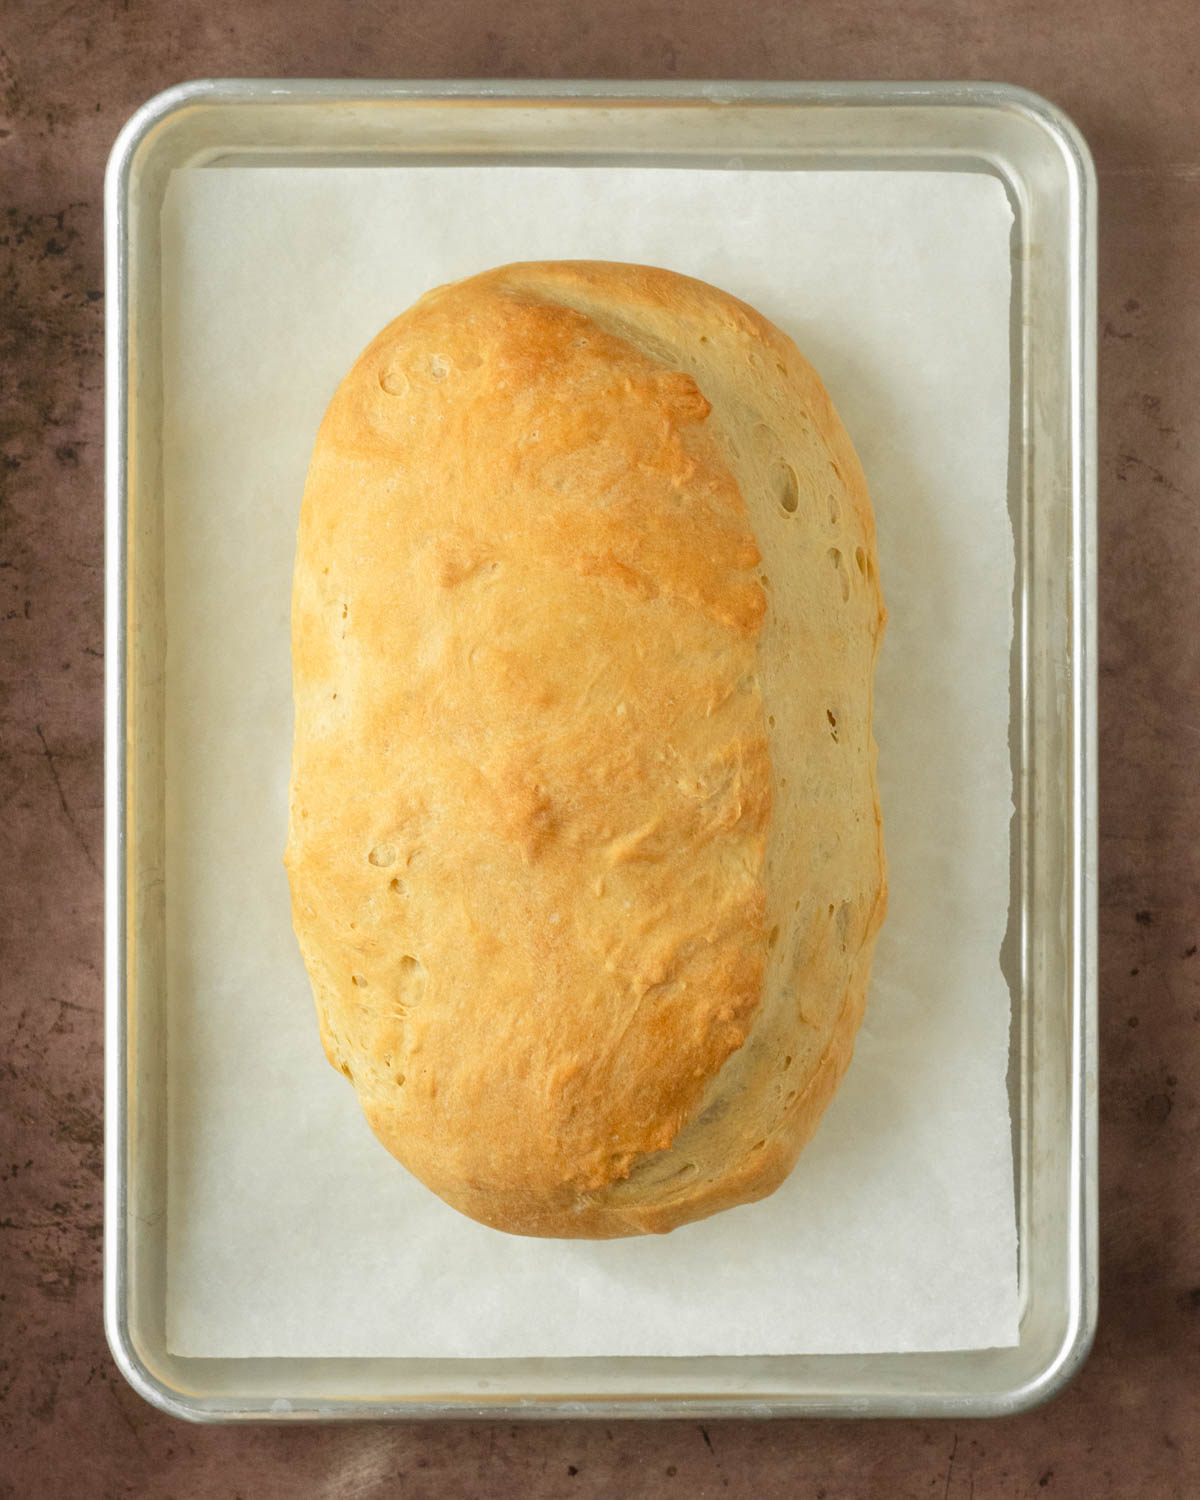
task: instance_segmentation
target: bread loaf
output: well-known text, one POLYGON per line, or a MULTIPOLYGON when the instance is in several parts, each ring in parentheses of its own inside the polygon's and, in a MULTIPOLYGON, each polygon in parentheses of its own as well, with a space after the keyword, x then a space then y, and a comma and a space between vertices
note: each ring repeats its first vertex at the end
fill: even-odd
POLYGON ((319 430, 302 506, 293 594, 295 732, 287 856, 295 929, 312 982, 327 1057, 350 1078, 375 1135, 421 1181, 464 1214, 515 1234, 599 1238, 665 1230, 772 1192, 790 1171, 845 1072, 860 1019, 886 890, 871 725, 874 663, 884 621, 871 510, 860 464, 820 380, 789 339, 742 302, 696 280, 641 266, 583 262, 512 265, 430 292, 373 340, 337 391, 319 430))

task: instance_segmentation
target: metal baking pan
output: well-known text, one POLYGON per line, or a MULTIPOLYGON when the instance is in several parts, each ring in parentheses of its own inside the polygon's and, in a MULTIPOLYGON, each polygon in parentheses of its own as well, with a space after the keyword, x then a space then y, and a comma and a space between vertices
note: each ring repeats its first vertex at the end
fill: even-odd
POLYGON ((962 1416, 1016 1413, 1057 1393, 1086 1357, 1096 1322, 1095 178, 1088 150, 1069 120, 1042 98, 998 84, 440 83, 233 80, 188 83, 152 99, 126 125, 111 156, 106 185, 107 318, 106 1101, 105 1323, 116 1363, 142 1396, 172 1414, 199 1420, 338 1417, 690 1417, 799 1415, 962 1416), (163 530, 161 496, 160 212, 169 172, 184 166, 387 164, 481 161, 989 172, 1004 184, 1014 212, 1010 504, 1018 550, 1012 693, 1015 758, 1013 1023, 1011 1064, 1022 1318, 1016 1347, 955 1353, 741 1358, 504 1360, 184 1359, 168 1353, 165 1329, 166 1193, 163 744, 163 530))

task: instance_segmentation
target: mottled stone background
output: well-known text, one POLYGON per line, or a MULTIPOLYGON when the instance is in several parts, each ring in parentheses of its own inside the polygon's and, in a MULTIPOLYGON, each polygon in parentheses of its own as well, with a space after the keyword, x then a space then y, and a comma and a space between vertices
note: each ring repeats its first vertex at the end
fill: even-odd
POLYGON ((0 10, 0 950, 0 1496, 41 1497, 606 1497, 972 1497, 1179 1498, 1200 1497, 1200 1109, 1200 783, 1200 517, 1200 8, 1191 0, 811 0, 580 0, 429 0, 320 4, 313 0, 80 0, 76 4, 7 0, 0 10), (138 103, 170 83, 203 75, 1006 79, 1036 88, 1067 108, 1094 146, 1101 188, 1100 324, 1102 1313, 1095 1353, 1075 1385, 1041 1412, 1003 1423, 460 1425, 237 1430, 192 1428, 161 1417, 127 1389, 107 1354, 101 1324, 102 337, 102 169, 114 135, 138 103))

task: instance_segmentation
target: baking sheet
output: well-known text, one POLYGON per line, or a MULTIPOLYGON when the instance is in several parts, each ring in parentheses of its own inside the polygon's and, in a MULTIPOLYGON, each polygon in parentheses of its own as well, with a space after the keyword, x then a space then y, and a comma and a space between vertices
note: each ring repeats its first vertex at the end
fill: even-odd
POLYGON ((184 171, 173 176, 164 212, 164 470, 167 544, 168 1347, 181 1355, 450 1356, 761 1354, 933 1350, 1013 1344, 1017 1335, 1016 1241, 1007 1086, 1009 995, 998 965, 1009 900, 1009 676, 1013 548, 1006 501, 1011 213, 999 182, 983 175, 440 167, 396 169, 184 171), (775 1197, 660 1238, 595 1244, 517 1240, 469 1223, 415 1184, 372 1139, 348 1085, 325 1064, 289 919, 282 855, 291 713, 287 623, 296 513, 313 434, 334 386, 372 334, 428 286, 510 259, 562 256, 647 260, 709 279, 751 302, 789 331, 821 371, 860 451, 874 494, 890 625, 877 685, 877 737, 893 896, 851 1073, 797 1170, 775 1197))

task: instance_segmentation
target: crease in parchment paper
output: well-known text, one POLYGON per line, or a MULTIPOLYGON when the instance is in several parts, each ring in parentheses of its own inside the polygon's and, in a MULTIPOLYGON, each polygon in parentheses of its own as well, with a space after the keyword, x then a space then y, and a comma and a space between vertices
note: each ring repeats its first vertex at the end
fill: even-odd
POLYGON ((168 1347, 185 1356, 508 1356, 746 1354, 942 1350, 1012 1344, 1017 1336, 1016 1234, 1008 1091, 1010 997, 999 966, 1010 892, 1009 688, 1014 545, 1007 505, 1011 213, 999 181, 973 174, 433 167, 404 169, 196 170, 174 174, 163 215, 167 653, 168 1347), (323 1059, 307 978, 291 931, 283 852, 291 717, 288 616, 297 511, 315 431, 336 385, 374 333, 429 287, 508 260, 579 257, 651 262, 707 279, 751 303, 790 334, 823 375, 860 454, 873 492, 889 625, 877 681, 877 742, 891 891, 862 1033, 846 1080, 791 1179, 771 1198, 660 1237, 588 1244, 510 1238, 463 1219, 410 1178, 373 1139, 348 1084, 323 1059))

